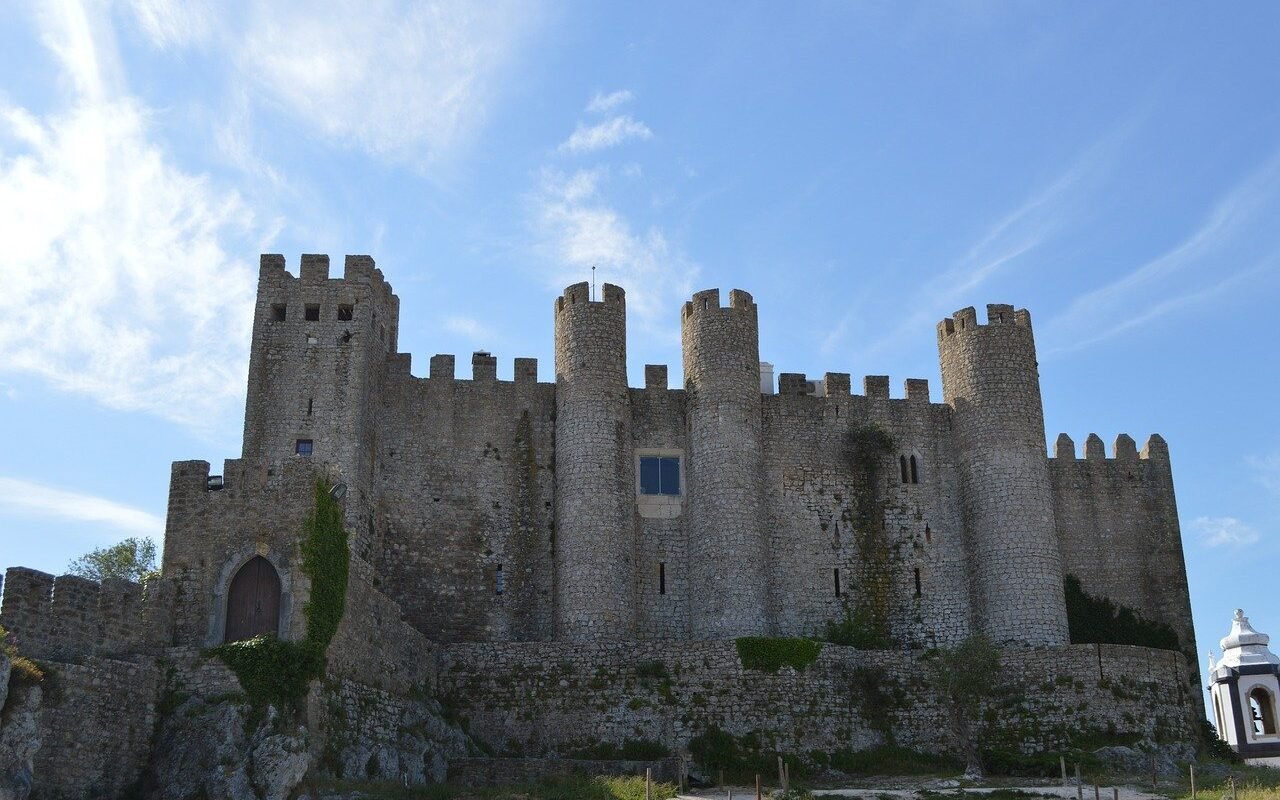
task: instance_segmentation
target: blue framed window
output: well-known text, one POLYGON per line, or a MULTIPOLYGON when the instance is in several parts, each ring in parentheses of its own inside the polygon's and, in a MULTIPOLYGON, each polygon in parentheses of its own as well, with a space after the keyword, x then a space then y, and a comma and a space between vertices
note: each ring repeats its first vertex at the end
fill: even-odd
POLYGON ((313 452, 313 441, 308 439, 296 439, 295 450, 296 454, 303 456, 311 456, 313 452))
POLYGON ((676 456, 640 456, 640 494, 645 495, 680 495, 680 458, 676 456))

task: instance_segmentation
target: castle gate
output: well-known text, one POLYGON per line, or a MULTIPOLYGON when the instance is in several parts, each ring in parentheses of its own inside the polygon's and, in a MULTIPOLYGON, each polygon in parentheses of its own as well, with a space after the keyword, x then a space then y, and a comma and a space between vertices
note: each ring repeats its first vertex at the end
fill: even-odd
POLYGON ((279 576, 270 562, 261 556, 255 556, 241 567, 232 581, 228 593, 224 642, 232 642, 245 640, 261 634, 277 634, 279 627, 281 587, 279 576))

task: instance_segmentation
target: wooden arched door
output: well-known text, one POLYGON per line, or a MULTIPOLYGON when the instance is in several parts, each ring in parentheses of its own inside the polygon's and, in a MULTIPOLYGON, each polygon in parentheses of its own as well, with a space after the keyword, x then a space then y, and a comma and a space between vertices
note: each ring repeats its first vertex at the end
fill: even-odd
POLYGON ((256 556, 240 568, 231 582, 228 592, 224 642, 233 642, 249 639, 260 634, 277 634, 279 626, 281 586, 279 576, 270 562, 261 556, 256 556))

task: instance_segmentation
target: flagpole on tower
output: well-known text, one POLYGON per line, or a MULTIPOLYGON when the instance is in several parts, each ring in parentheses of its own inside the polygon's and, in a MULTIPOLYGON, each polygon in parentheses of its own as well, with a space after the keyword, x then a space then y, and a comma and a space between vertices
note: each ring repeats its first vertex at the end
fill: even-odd
POLYGON ((592 270, 591 293, 591 300, 594 301, 595 299, 595 279, 596 265, 592 265, 591 270, 592 270))

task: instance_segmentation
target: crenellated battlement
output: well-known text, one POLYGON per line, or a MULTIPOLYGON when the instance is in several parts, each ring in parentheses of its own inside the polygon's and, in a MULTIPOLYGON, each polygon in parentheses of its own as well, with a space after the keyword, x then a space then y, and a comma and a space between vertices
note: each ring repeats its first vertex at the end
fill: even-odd
POLYGON ((1031 329, 1030 313, 1025 309, 1016 309, 1010 304, 987 304, 987 322, 983 324, 978 322, 976 308, 969 306, 956 312, 949 318, 944 319, 938 323, 937 328, 939 340, 955 335, 995 326, 1015 326, 1031 329))
POLYGON ((756 314, 757 308, 751 294, 741 289, 732 289, 729 293, 729 305, 722 307, 720 303, 720 290, 716 288, 701 291, 694 293, 691 300, 686 301, 682 309, 682 320, 686 320, 692 316, 714 312, 723 314, 734 312, 756 314))
MULTIPOLYGON (((851 391, 851 376, 847 373, 829 373, 824 373, 822 380, 810 380, 805 373, 780 373, 778 380, 778 394, 782 396, 808 396, 832 398, 858 396, 851 391)), ((890 377, 883 375, 864 376, 862 396, 874 399, 890 399, 929 403, 929 383, 927 379, 909 378, 904 381, 904 398, 890 398, 890 377)))
MULTIPOLYGON (((1095 433, 1090 433, 1085 440, 1083 458, 1084 462, 1130 462, 1146 460, 1168 463, 1168 448, 1163 438, 1158 434, 1151 434, 1139 452, 1134 439, 1127 434, 1121 433, 1114 440, 1109 458, 1102 438, 1095 433)), ((1054 453, 1051 459, 1062 462, 1071 462, 1079 460, 1073 439, 1067 433, 1060 433, 1055 441, 1054 453)))
MULTIPOLYGON (((480 351, 472 354, 472 369, 471 380, 477 382, 506 383, 536 383, 538 375, 538 359, 529 357, 518 357, 513 360, 513 381, 505 381, 497 379, 497 358, 488 352, 480 351)), ((436 354, 431 357, 427 380, 438 380, 451 381, 460 380, 456 374, 456 356, 452 354, 436 354)))
POLYGON ((566 309, 575 309, 581 306, 588 306, 611 305, 625 307, 625 292, 622 288, 612 284, 606 283, 601 286, 601 297, 597 301, 591 298, 591 284, 585 281, 568 286, 561 296, 555 299, 555 312, 559 314, 566 309))
POLYGON ((111 578, 100 583, 72 575, 57 576, 28 568, 14 567, 6 570, 0 605, 0 624, 13 635, 25 655, 35 658, 55 660, 74 660, 92 655, 115 656, 140 652, 151 652, 168 644, 171 630, 172 595, 167 584, 158 579, 144 585, 111 578))

